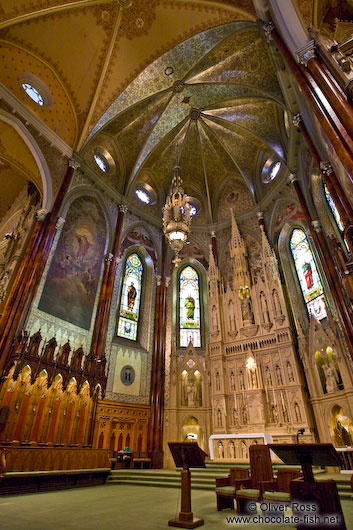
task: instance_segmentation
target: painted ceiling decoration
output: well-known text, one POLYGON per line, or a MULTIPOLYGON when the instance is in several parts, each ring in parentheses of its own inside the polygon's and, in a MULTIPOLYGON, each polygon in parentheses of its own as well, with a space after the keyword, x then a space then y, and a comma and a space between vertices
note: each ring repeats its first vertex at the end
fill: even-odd
POLYGON ((113 140, 124 161, 126 171, 124 184, 119 183, 119 189, 136 203, 136 183, 143 181, 152 186, 159 195, 159 204, 155 211, 157 215, 169 191, 174 165, 180 163, 185 191, 203 203, 202 211, 195 218, 193 223, 204 224, 218 222, 229 215, 229 207, 233 205, 238 216, 254 207, 256 201, 254 181, 258 156, 281 161, 285 164, 285 148, 282 140, 284 105, 281 91, 267 45, 262 38, 257 24, 251 21, 240 21, 221 25, 201 32, 177 45, 150 64, 114 101, 93 128, 86 146, 86 159, 92 165, 92 146, 104 144, 104 135, 113 140), (224 204, 222 191, 228 190, 228 202, 224 204), (228 208, 220 210, 221 203, 228 208))

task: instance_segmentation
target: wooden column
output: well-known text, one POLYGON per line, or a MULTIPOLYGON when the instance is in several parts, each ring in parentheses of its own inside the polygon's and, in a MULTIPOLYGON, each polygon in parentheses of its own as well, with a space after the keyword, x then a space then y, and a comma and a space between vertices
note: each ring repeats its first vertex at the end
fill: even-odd
POLYGON ((168 280, 166 276, 167 262, 167 242, 163 236, 162 246, 161 269, 161 276, 157 278, 156 298, 154 328, 154 337, 152 363, 151 392, 151 397, 150 401, 151 407, 151 412, 149 434, 149 450, 151 453, 152 467, 159 469, 163 467, 163 424, 164 402, 165 376, 165 342, 166 324, 167 302, 167 294, 168 280))
POLYGON ((353 141, 340 118, 336 113, 330 102, 317 83, 308 69, 297 64, 280 36, 275 29, 271 34, 283 57, 295 78, 299 86, 307 99, 321 126, 345 168, 349 177, 353 184, 353 141))
POLYGON ((74 170, 80 166, 74 160, 70 160, 69 165, 57 195, 51 212, 47 213, 44 209, 37 212, 38 221, 35 226, 22 263, 20 267, 7 299, 0 322, 0 376, 2 375, 2 371, 15 336, 24 325, 28 316, 32 304, 40 282, 41 277, 49 255, 56 232, 57 218, 64 198, 67 192, 71 182, 74 170))
POLYGON ((321 161, 320 156, 308 132, 304 123, 299 114, 294 117, 293 122, 301 131, 316 164, 320 169, 322 179, 326 186, 338 210, 344 224, 348 221, 353 223, 353 210, 340 183, 329 162, 321 161))
POLYGON ((345 302, 345 299, 341 284, 337 276, 335 265, 325 238, 318 225, 318 221, 313 221, 306 203, 305 198, 296 175, 291 175, 290 180, 293 185, 295 190, 311 235, 316 249, 318 252, 321 263, 324 270, 327 281, 346 334, 347 343, 353 359, 353 323, 349 311, 345 302))
POLYGON ((105 358, 105 350, 110 311, 116 275, 118 254, 119 250, 120 240, 124 217, 128 207, 122 204, 118 206, 118 213, 114 238, 112 252, 105 257, 105 268, 100 293, 95 322, 90 351, 95 358, 105 358))

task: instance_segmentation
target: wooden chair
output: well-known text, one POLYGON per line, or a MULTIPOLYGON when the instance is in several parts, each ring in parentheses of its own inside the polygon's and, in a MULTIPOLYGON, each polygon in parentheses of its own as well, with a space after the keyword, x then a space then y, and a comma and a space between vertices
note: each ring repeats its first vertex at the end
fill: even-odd
MULTIPOLYGON (((291 481, 302 477, 301 471, 288 468, 282 468, 278 470, 276 480, 270 481, 262 481, 260 484, 260 496, 263 502, 269 505, 276 504, 289 504, 290 500, 290 485, 291 481)), ((263 510, 267 512, 271 510, 263 510)))
POLYGON ((135 469, 136 467, 140 467, 141 469, 146 468, 151 468, 151 458, 150 458, 148 453, 146 452, 139 452, 137 453, 133 453, 132 462, 132 468, 135 469))
POLYGON ((248 479, 236 480, 235 485, 236 489, 235 493, 235 497, 237 505, 237 512, 241 514, 251 513, 255 513, 257 510, 249 510, 249 500, 255 505, 256 501, 261 501, 261 482, 266 481, 273 481, 273 472, 269 446, 265 445, 255 444, 249 447, 250 465, 250 471, 251 477, 248 479))
POLYGON ((235 484, 235 480, 240 479, 247 479, 249 476, 249 469, 244 467, 234 467, 230 469, 230 473, 227 477, 217 478, 216 481, 216 489, 217 507, 217 511, 227 508, 235 509, 234 508, 235 484))

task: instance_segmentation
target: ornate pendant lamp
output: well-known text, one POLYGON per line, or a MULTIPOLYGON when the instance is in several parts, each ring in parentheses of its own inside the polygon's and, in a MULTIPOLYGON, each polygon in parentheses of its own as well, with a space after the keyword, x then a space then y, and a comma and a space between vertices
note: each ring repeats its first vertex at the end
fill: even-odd
POLYGON ((174 169, 173 177, 170 191, 163 209, 163 228, 164 234, 168 241, 172 250, 175 252, 175 260, 174 258, 175 267, 180 261, 178 255, 187 241, 190 230, 191 217, 190 213, 191 209, 188 200, 189 197, 185 194, 182 186, 181 171, 180 167, 176 166, 174 169))

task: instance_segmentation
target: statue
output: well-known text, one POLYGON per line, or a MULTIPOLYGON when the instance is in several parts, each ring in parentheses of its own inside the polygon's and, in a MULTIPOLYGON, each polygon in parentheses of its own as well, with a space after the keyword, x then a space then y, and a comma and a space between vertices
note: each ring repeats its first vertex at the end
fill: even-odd
POLYGON ((296 420, 297 422, 301 422, 302 420, 301 414, 299 406, 297 402, 295 402, 294 405, 294 409, 296 420))
POLYGON ((229 446, 230 450, 230 457, 231 459, 235 459, 235 448, 234 443, 235 442, 231 441, 229 446))
POLYGON ((248 459, 248 448, 245 441, 243 440, 241 443, 241 448, 242 458, 244 459, 248 459))
POLYGON ((335 445, 338 447, 351 447, 352 445, 352 438, 351 436, 348 428, 342 425, 340 421, 337 421, 336 427, 335 427, 334 431, 334 435, 335 445))
POLYGON ((276 365, 276 368, 275 368, 277 380, 278 385, 283 385, 283 381, 281 373, 281 369, 280 369, 279 365, 276 365))
POLYGON ((185 300, 184 304, 186 308, 186 315, 188 320, 192 319, 194 318, 195 302, 194 298, 190 295, 185 299, 185 300))
POLYGON ((219 372, 216 372, 215 378, 216 386, 215 384, 216 388, 216 391, 219 391, 220 389, 220 379, 219 372))
POLYGON ((269 315, 268 306, 265 294, 262 291, 260 294, 260 298, 261 308, 263 316, 263 320, 265 324, 269 323, 269 315))
POLYGON ((187 405, 190 407, 194 407, 195 405, 196 391, 196 387, 194 382, 190 382, 187 386, 186 390, 187 394, 187 405))
POLYGON ((288 378, 289 382, 294 382, 294 375, 292 367, 290 362, 288 360, 287 363, 287 368, 288 378))
POLYGON ((219 441, 218 444, 218 454, 220 459, 223 459, 224 457, 224 449, 222 441, 219 441))
POLYGON ((241 303, 242 317, 244 321, 252 321, 253 319, 253 314, 252 310, 250 297, 246 297, 241 300, 241 303))
POLYGON ((212 310, 212 328, 217 331, 218 327, 217 310, 215 305, 213 305, 212 310))
POLYGON ((276 316, 277 315, 280 315, 282 312, 281 306, 278 293, 276 289, 274 289, 272 293, 273 302, 276 316))
POLYGON ((337 374, 333 367, 329 364, 323 364, 322 367, 324 372, 326 389, 328 393, 333 392, 334 392, 338 389, 337 384, 337 374))
POLYGON ((236 427, 237 426, 239 425, 239 421, 237 409, 235 407, 233 410, 232 416, 233 414, 233 423, 236 427))
POLYGON ((242 408, 242 421, 245 426, 248 422, 248 418, 246 405, 243 405, 242 408))
POLYGON ((267 365, 265 372, 266 378, 266 382, 267 386, 273 387, 272 386, 272 379, 270 370, 268 366, 267 365))
POLYGON ((220 409, 217 409, 217 425, 218 427, 222 427, 222 415, 220 409))
POLYGON ((240 384, 240 388, 241 390, 245 390, 245 386, 244 379, 243 371, 241 370, 240 369, 239 376, 240 384))
POLYGON ((253 389, 257 388, 257 384, 256 369, 256 364, 252 364, 252 365, 248 367, 249 376, 249 380, 251 388, 253 389))
POLYGON ((131 282, 130 286, 127 287, 127 304, 129 309, 131 310, 133 309, 137 293, 136 289, 133 282, 131 282))
POLYGON ((228 311, 229 325, 229 329, 230 331, 234 331, 235 329, 235 318, 234 309, 234 305, 232 300, 230 300, 228 306, 228 311))
POLYGON ((231 390, 235 390, 235 379, 233 371, 232 371, 230 376, 231 390))
POLYGON ((271 410, 271 419, 273 423, 277 424, 278 422, 278 418, 277 409, 275 405, 272 405, 271 410))
POLYGON ((282 410, 283 418, 285 423, 289 423, 289 421, 288 412, 285 404, 283 402, 282 406, 282 410))

